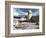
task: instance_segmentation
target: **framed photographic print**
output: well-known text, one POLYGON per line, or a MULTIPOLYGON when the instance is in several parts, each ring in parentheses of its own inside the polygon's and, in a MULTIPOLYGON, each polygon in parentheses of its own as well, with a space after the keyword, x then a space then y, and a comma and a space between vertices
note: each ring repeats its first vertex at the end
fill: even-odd
POLYGON ((5 24, 5 36, 10 37, 23 36, 27 36, 40 35, 44 35, 45 33, 45 4, 43 3, 33 3, 27 2, 23 2, 11 1, 13 2, 9 1, 6 1, 5 4, 5 21, 6 19, 5 24))

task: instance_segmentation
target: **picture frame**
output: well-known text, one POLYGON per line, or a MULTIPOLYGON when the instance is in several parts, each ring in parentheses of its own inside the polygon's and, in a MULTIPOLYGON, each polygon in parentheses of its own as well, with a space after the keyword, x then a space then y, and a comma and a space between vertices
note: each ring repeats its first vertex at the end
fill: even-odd
MULTIPOLYGON (((6 37, 18 37, 18 36, 34 36, 34 35, 44 35, 45 34, 45 3, 31 3, 31 2, 5 1, 5 35, 6 37), (32 16, 31 17, 34 15, 34 16, 36 16, 35 11, 38 9, 40 10, 39 13, 37 13, 37 16, 39 14, 40 16, 39 17, 38 20, 39 20, 39 23, 38 22, 36 22, 38 26, 39 25, 39 28, 38 29, 35 29, 36 27, 34 27, 32 26, 32 29, 31 28, 28 28, 28 31, 27 31, 27 27, 26 26, 24 26, 25 27, 25 30, 22 30, 22 27, 21 30, 20 29, 18 30, 18 27, 17 28, 14 25, 15 29, 13 30, 13 26, 14 24, 13 23, 15 20, 13 18, 16 18, 16 17, 14 17, 14 14, 15 14, 15 16, 17 16, 18 19, 18 16, 17 15, 18 15, 18 13, 16 13, 16 9, 18 10, 19 9, 20 11, 19 12, 21 12, 20 8, 22 9, 22 12, 24 9, 26 11, 28 10, 28 11, 31 10, 32 11, 32 16), (13 12, 15 8, 15 13, 13 12), (35 10, 34 13, 33 12, 32 10, 35 10), (26 10, 25 9, 26 9, 26 10), (14 13, 14 14, 13 14, 14 13), (14 21, 13 21, 14 20, 14 21), (33 30, 32 30, 33 29, 33 30)), ((21 15, 22 18, 24 16, 24 14, 26 15, 29 15, 27 13, 24 12, 22 15, 21 14, 19 16, 21 15), (23 16, 22 15, 23 15, 23 16)), ((17 21, 16 25, 19 22, 17 21)), ((37 17, 36 17, 36 20, 37 20, 37 17)), ((19 19, 19 21, 22 21, 19 19)), ((23 23, 25 23, 24 21, 23 23)), ((32 23, 33 25, 34 23, 32 23)), ((26 21, 28 21, 26 20, 26 21)), ((31 25, 29 24, 29 25, 31 25)), ((18 12, 18 11, 17 12, 18 12)), ((19 17, 20 18, 20 17, 19 17)), ((29 17, 28 17, 29 18, 29 17)), ((25 20, 25 19, 24 19, 25 20)), ((22 20, 23 21, 23 20, 22 20)), ((31 20, 32 21, 32 20, 31 20)), ((27 22, 26 22, 27 23, 27 22)), ((22 24, 22 23, 21 24, 22 24)), ((19 27, 20 28, 20 27, 19 27)))

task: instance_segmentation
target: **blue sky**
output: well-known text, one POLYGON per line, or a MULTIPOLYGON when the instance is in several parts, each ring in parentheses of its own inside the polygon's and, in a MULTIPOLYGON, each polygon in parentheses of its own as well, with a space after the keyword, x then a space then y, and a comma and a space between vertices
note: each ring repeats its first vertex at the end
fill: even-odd
POLYGON ((16 16, 20 16, 27 15, 29 10, 33 11, 32 12, 33 17, 34 16, 38 16, 39 14, 39 9, 33 9, 21 8, 14 8, 13 11, 13 15, 16 16))

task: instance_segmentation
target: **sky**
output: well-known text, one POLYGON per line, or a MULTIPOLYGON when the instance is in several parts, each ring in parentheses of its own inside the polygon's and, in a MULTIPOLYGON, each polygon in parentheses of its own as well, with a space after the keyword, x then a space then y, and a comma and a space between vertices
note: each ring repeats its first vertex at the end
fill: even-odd
POLYGON ((39 14, 39 9, 33 9, 21 8, 14 8, 13 11, 13 15, 15 16, 19 16, 28 15, 28 11, 31 10, 32 12, 33 17, 34 16, 38 16, 39 14))

